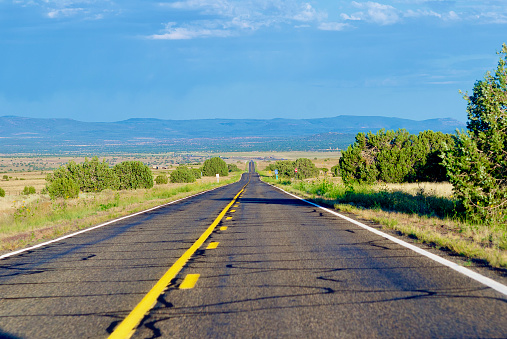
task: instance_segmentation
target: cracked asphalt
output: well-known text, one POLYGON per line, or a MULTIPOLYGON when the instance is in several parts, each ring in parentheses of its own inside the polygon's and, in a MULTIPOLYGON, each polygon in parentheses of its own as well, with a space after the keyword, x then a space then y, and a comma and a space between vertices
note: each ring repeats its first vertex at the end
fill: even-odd
POLYGON ((429 337, 478 338, 507 337, 507 300, 506 296, 410 250, 285 194, 260 181, 252 166, 251 172, 244 175, 240 182, 31 251, 0 261, 0 338, 106 338, 171 266, 197 239, 248 181, 245 191, 227 213, 210 237, 173 281, 135 332, 132 338, 268 338, 429 337), (188 274, 200 274, 193 288, 180 289, 180 284, 188 274), (219 242, 215 249, 206 249, 210 242, 219 242))

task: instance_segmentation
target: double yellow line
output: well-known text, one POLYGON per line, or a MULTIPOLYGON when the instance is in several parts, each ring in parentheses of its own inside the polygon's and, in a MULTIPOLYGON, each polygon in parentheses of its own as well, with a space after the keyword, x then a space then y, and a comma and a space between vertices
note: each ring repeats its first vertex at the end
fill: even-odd
POLYGON ((148 312, 156 305, 158 297, 165 291, 172 279, 174 279, 194 253, 198 250, 211 234, 232 205, 233 205, 248 184, 247 182, 231 201, 222 211, 214 221, 189 249, 176 261, 140 302, 131 312, 115 329, 108 339, 125 338, 130 338, 134 333, 137 327, 148 312))

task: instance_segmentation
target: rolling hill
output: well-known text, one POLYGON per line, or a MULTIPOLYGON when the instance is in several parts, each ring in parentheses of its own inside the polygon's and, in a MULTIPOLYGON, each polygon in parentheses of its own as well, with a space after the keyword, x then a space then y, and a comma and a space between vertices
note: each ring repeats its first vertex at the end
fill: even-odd
POLYGON ((436 131, 449 132, 465 127, 464 123, 448 118, 418 121, 405 119, 376 116, 351 116, 343 115, 330 118, 300 119, 219 119, 185 120, 170 120, 139 118, 115 122, 85 122, 69 119, 48 119, 7 116, 0 117, 0 153, 42 153, 59 151, 66 152, 89 148, 97 148, 102 150, 119 151, 123 148, 143 148, 147 151, 165 145, 170 150, 232 150, 238 147, 250 149, 257 147, 275 149, 282 145, 285 149, 296 142, 298 149, 306 147, 303 141, 307 140, 309 146, 319 148, 319 140, 324 142, 323 148, 342 148, 353 141, 353 136, 359 132, 377 131, 382 128, 389 129, 403 128, 413 133, 429 129, 436 131))

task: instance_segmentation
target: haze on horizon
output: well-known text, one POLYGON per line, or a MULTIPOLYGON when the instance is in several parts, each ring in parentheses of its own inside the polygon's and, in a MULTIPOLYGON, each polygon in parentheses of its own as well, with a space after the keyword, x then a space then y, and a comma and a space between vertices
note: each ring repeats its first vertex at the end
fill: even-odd
POLYGON ((507 5, 506 1, 384 0, 375 1, 223 0, 142 1, 72 0, 0 0, 0 116, 7 115, 50 118, 70 118, 82 121, 116 121, 133 118, 186 119, 217 118, 316 118, 343 115, 367 115, 396 117, 418 120, 447 117, 466 121, 466 104, 457 90, 471 91, 476 80, 481 79, 486 71, 494 69, 498 60, 496 53, 507 40, 507 5))

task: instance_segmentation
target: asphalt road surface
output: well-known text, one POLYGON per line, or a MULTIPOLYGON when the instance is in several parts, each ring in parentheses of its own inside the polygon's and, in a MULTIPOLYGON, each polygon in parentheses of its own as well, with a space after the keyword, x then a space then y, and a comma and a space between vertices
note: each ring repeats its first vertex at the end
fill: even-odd
POLYGON ((244 175, 240 182, 27 252, 0 260, 0 337, 15 338, 107 338, 166 272, 203 233, 246 184, 245 190, 230 208, 211 235, 178 274, 134 333, 132 338, 319 338, 396 337, 409 338, 447 337, 460 338, 507 337, 507 297, 463 275, 384 238, 296 199, 260 181, 251 167, 251 173, 244 175))

